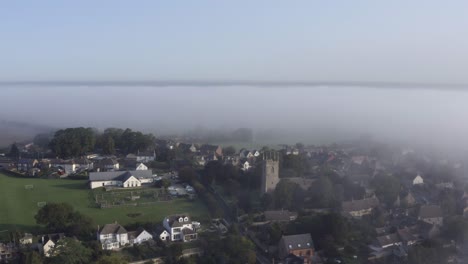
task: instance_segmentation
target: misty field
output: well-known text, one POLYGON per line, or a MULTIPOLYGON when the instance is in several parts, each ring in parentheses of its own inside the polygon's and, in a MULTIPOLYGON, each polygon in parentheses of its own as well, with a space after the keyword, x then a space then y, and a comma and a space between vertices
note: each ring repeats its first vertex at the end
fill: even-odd
POLYGON ((205 218, 208 214, 205 205, 199 200, 192 202, 184 200, 175 200, 142 207, 128 207, 101 209, 95 207, 93 197, 93 192, 87 188, 86 180, 42 179, 20 178, 0 174, 0 200, 2 204, 0 207, 0 231, 9 230, 16 228, 23 230, 32 231, 36 225, 34 216, 39 208, 43 203, 58 202, 65 202, 70 204, 77 210, 93 218, 96 224, 102 225, 106 223, 117 221, 122 224, 127 224, 135 222, 160 221, 167 215, 178 213, 190 213, 196 218, 205 218))

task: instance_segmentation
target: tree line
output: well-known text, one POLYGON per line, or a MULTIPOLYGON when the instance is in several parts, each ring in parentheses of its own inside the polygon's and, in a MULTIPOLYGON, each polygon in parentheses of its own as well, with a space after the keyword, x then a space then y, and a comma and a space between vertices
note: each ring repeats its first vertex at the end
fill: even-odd
MULTIPOLYGON (((39 134, 34 138, 33 143, 38 147, 45 149, 49 148, 56 157, 65 158, 69 158, 78 157, 88 153, 97 151, 104 154, 108 154, 123 153, 121 154, 136 153, 140 151, 154 150, 155 138, 153 134, 145 134, 139 131, 134 131, 129 128, 124 129, 118 128, 108 128, 101 132, 94 128, 76 127, 78 128, 71 128, 61 129, 57 131, 52 135, 46 134, 39 134)), ((17 158, 20 153, 15 143, 10 147, 10 156, 17 158)))

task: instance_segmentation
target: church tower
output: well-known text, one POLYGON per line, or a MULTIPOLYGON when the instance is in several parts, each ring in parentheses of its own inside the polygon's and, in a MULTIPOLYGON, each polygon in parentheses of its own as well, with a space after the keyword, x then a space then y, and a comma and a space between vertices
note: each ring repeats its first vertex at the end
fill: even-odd
POLYGON ((262 168, 262 172, 261 193, 268 193, 274 191, 279 181, 279 156, 278 152, 267 152, 263 154, 262 168))

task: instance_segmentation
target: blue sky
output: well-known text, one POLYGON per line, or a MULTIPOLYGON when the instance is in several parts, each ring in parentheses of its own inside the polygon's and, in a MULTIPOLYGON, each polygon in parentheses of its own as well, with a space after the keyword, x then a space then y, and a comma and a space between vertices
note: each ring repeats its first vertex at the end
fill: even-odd
POLYGON ((95 1, 5 1, 0 4, 0 81, 106 80, 110 81, 149 80, 225 80, 312 81, 364 81, 468 83, 468 30, 467 1, 255 1, 95 1))

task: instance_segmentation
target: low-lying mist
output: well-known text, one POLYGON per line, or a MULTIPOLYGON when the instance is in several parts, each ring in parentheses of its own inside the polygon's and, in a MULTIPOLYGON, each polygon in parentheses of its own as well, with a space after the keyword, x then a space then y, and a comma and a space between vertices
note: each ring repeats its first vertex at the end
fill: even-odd
POLYGON ((75 126, 88 126, 103 129, 107 127, 133 128, 160 135, 172 133, 184 133, 195 129, 232 130, 242 127, 252 128, 255 133, 254 141, 260 144, 301 142, 311 144, 329 143, 355 138, 361 134, 371 134, 378 140, 422 145, 449 150, 465 151, 468 147, 465 139, 468 134, 468 125, 465 121, 468 116, 468 92, 461 90, 394 88, 343 86, 285 87, 237 86, 170 86, 160 87, 138 86, 121 86, 117 87, 103 86, 34 86, 7 86, 1 88, 0 120, 10 120, 37 124, 59 128, 75 126))

